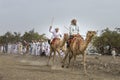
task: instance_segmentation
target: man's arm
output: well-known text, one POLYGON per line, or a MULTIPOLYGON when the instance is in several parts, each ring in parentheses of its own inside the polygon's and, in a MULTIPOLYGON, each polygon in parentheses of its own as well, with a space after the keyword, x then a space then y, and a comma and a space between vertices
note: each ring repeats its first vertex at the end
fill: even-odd
POLYGON ((52 25, 51 27, 50 25, 49 32, 54 33, 50 30, 52 29, 52 25))
POLYGON ((71 24, 69 27, 69 33, 71 36, 72 33, 71 24))
POLYGON ((77 33, 79 34, 79 27, 78 25, 77 33))
POLYGON ((60 37, 62 37, 62 33, 60 31, 60 37))

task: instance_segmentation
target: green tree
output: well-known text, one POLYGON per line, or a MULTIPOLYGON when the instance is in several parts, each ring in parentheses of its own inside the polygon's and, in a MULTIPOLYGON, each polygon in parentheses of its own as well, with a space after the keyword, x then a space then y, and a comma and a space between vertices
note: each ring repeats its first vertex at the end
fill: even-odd
POLYGON ((28 31, 30 32, 25 32, 23 36, 22 35, 22 40, 24 40, 28 42, 30 42, 32 40, 39 40, 40 39, 40 35, 36 32, 34 32, 34 28, 33 30, 28 31))
POLYGON ((14 32, 14 42, 18 42, 21 41, 21 33, 17 32, 14 32))
POLYGON ((9 31, 7 32, 3 35, 5 37, 4 41, 5 39, 5 43, 10 43, 14 42, 14 35, 10 32, 9 31))
POLYGON ((46 41, 47 39, 45 35, 46 34, 41 34, 41 35, 37 32, 33 31, 35 30, 33 29, 29 31, 24 33, 22 37, 21 34, 22 33, 16 32, 13 33, 9 32, 9 31, 4 34, 5 35, 0 36, 0 44, 14 43, 17 42, 22 41, 26 40, 24 41, 29 42, 32 40, 41 40, 46 41))
POLYGON ((110 47, 108 51, 108 54, 110 54, 111 47, 112 49, 113 47, 117 49, 118 52, 120 52, 120 34, 116 31, 112 31, 108 29, 110 28, 105 28, 107 29, 102 30, 101 35, 95 38, 94 39, 93 44, 97 49, 100 53, 104 54, 104 47, 109 46, 110 47))
POLYGON ((3 45, 6 43, 5 40, 5 36, 0 36, 0 44, 3 45))

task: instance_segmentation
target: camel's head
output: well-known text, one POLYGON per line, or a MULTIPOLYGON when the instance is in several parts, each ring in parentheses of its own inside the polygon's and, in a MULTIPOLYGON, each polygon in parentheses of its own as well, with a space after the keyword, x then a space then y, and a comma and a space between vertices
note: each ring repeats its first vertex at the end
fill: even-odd
POLYGON ((87 33, 87 37, 94 37, 92 36, 96 35, 96 31, 88 31, 87 33))
POLYGON ((64 33, 64 39, 66 42, 69 38, 69 37, 68 33, 64 33))

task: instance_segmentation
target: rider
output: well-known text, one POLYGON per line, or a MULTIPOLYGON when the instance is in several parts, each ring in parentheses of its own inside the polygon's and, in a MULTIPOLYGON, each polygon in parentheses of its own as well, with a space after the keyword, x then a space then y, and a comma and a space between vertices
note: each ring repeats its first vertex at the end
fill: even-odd
POLYGON ((77 24, 77 20, 76 19, 72 19, 71 21, 71 25, 69 27, 69 36, 70 34, 69 39, 67 43, 67 47, 71 46, 70 45, 71 39, 72 39, 77 35, 79 35, 79 26, 77 24))
MULTIPOLYGON (((51 34, 52 32, 52 40, 54 41, 56 39, 60 39, 61 36, 62 38, 61 32, 60 34, 59 28, 54 28, 56 29, 52 31, 52 26, 50 26, 49 31, 51 34)), ((51 39, 50 41, 49 39, 48 43, 50 44, 51 39)))

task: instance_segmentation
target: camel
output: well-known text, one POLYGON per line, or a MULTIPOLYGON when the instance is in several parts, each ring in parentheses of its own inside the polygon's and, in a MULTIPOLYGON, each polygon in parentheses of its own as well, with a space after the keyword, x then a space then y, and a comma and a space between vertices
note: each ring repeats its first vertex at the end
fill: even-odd
POLYGON ((88 31, 86 37, 85 41, 83 38, 79 37, 74 37, 72 43, 71 41, 70 46, 67 50, 65 54, 65 56, 62 62, 63 62, 62 67, 64 67, 65 61, 68 55, 69 55, 69 62, 67 67, 69 67, 71 59, 73 58, 71 57, 74 57, 73 64, 74 67, 74 63, 76 59, 76 57, 77 55, 82 54, 83 58, 84 71, 86 74, 86 68, 85 63, 86 59, 86 55, 85 51, 88 45, 92 39, 92 37, 97 33, 94 31, 88 31))
POLYGON ((53 63, 54 65, 54 60, 56 55, 56 51, 57 52, 62 62, 61 54, 60 56, 60 50, 65 51, 65 45, 64 47, 65 43, 67 37, 65 33, 64 36, 62 40, 58 39, 60 38, 53 39, 53 40, 50 44, 50 54, 47 65, 49 65, 49 62, 51 58, 53 52, 54 52, 53 57, 53 63))

